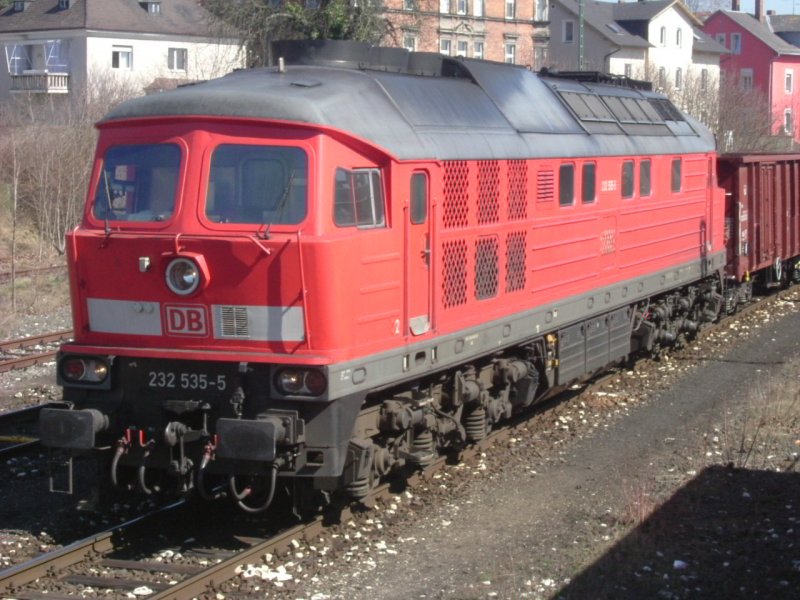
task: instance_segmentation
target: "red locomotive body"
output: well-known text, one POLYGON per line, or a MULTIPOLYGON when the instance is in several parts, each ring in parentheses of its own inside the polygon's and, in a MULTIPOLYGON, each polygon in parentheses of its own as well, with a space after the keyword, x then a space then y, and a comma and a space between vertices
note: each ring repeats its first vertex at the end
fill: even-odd
POLYGON ((282 47, 298 65, 248 72, 124 104, 103 121, 83 224, 68 237, 76 341, 63 347, 58 374, 72 409, 43 411, 42 438, 47 445, 79 452, 112 446, 108 458, 114 483, 128 476, 149 493, 160 476, 174 476, 182 491, 208 489, 207 477, 228 477, 232 493, 247 511, 268 506, 277 477, 292 479, 298 497, 343 490, 361 498, 377 479, 395 469, 424 464, 439 451, 482 438, 490 427, 558 387, 642 348, 655 349, 716 319, 723 306, 725 197, 717 186, 713 136, 662 98, 646 90, 564 78, 543 78, 516 67, 383 50, 390 66, 369 67, 375 52, 344 60, 352 45, 317 46, 308 54, 298 46, 282 47), (262 485, 264 500, 246 502, 241 487, 245 477, 262 485))

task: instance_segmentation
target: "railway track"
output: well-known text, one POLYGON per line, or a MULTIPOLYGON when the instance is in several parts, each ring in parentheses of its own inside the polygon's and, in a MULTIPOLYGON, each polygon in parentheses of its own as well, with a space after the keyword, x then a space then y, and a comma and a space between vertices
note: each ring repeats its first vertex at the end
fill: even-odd
MULTIPOLYGON (((15 278, 26 278, 46 273, 66 271, 66 265, 58 265, 56 266, 44 267, 16 270, 13 274, 15 278)), ((0 285, 11 280, 12 276, 12 272, 0 272, 0 285)))
MULTIPOLYGON (((81 586, 90 586, 96 590, 108 590, 121 595, 136 590, 136 597, 154 599, 177 599, 195 597, 210 593, 222 583, 232 579, 240 573, 243 565, 262 562, 264 555, 286 556, 295 550, 298 539, 312 544, 324 530, 326 515, 320 515, 311 521, 268 534, 238 536, 243 548, 234 551, 194 544, 188 548, 183 540, 188 533, 195 535, 197 519, 193 519, 194 527, 178 531, 163 542, 156 555, 180 546, 182 554, 207 557, 192 564, 173 563, 153 560, 154 552, 134 548, 132 540, 151 538, 160 527, 141 533, 133 528, 151 520, 159 511, 89 537, 61 549, 0 572, 0 597, 10 596, 22 600, 66 597, 81 586), (120 557, 124 552, 137 554, 135 558, 120 557)), ((490 447, 505 443, 527 426, 538 412, 534 411, 517 418, 506 427, 494 431, 484 440, 462 451, 458 458, 468 463, 473 462, 490 447)), ((448 457, 440 457, 424 470, 411 476, 406 483, 411 490, 421 481, 430 481, 448 462, 448 457)), ((726 317, 706 332, 726 327, 734 320, 763 308, 768 298, 754 302, 733 316, 726 317)), ((398 492, 387 484, 382 484, 373 490, 365 504, 388 500, 398 492)), ((591 392, 601 389, 614 373, 591 380, 580 386, 582 392, 591 392)), ((345 508, 337 516, 341 523, 350 520, 350 508, 345 508)), ((180 502, 163 509, 168 511, 184 505, 180 502)))
POLYGON ((32 451, 39 448, 39 441, 36 436, 38 425, 39 412, 44 408, 55 408, 64 407, 64 403, 52 402, 0 413, 0 460, 16 455, 32 451))
MULTIPOLYGON (((173 514, 175 510, 188 504, 182 500, 88 537, 0 572, 0 597, 12 597, 18 600, 40 600, 66 597, 83 586, 122 596, 134 590, 138 598, 156 600, 192 598, 208 593, 218 585, 237 576, 245 564, 259 563, 266 554, 283 556, 293 551, 297 541, 312 542, 322 533, 331 514, 322 514, 309 521, 264 536, 232 535, 244 548, 234 551, 193 542, 188 547, 185 540, 188 531, 196 532, 196 528, 185 530, 179 528, 155 549, 136 548, 140 540, 153 540, 155 531, 163 534, 166 525, 152 522, 161 517, 173 525, 182 518, 173 514), (183 556, 203 557, 194 564, 172 563, 156 560, 152 556, 163 556, 174 552, 173 548, 180 548, 183 556), (133 553, 137 558, 120 558, 133 553)), ((506 439, 516 431, 515 426, 493 432, 487 439, 465 450, 459 458, 469 462, 493 445, 506 439)), ((420 480, 430 478, 445 466, 448 458, 442 456, 422 472, 412 475, 406 484, 413 488, 420 480)), ((377 487, 366 501, 367 505, 388 499, 395 494, 387 482, 377 487)), ((351 517, 350 509, 345 507, 332 516, 336 522, 347 522, 351 517)), ((198 521, 196 514, 186 510, 187 526, 198 521)))
POLYGON ((0 360, 0 373, 17 369, 21 369, 51 361, 56 356, 56 349, 43 352, 29 352, 30 349, 57 343, 71 339, 73 335, 73 330, 63 330, 57 332, 0 342, 0 355, 4 355, 0 360), (22 351, 26 353, 18 356, 12 353, 22 351))

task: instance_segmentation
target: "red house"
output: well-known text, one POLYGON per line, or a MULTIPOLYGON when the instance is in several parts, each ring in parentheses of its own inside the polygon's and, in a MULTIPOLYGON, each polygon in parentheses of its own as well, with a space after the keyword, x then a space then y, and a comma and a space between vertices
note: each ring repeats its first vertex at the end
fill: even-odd
POLYGON ((711 15, 704 24, 703 30, 729 50, 729 57, 721 57, 720 70, 743 88, 760 90, 768 99, 771 108, 773 133, 790 135, 796 142, 800 141, 800 130, 797 123, 797 116, 800 112, 800 84, 796 81, 800 74, 800 48, 789 43, 774 33, 765 14, 764 0, 755 0, 755 15, 738 11, 739 0, 732 0, 733 10, 720 10, 711 15))

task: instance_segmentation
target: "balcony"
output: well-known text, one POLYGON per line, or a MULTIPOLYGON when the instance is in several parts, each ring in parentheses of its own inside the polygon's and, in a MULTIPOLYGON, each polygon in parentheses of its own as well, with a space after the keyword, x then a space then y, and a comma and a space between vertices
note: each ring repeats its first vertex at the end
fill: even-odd
POLYGON ((27 70, 20 74, 11 74, 11 92, 39 93, 58 94, 68 93, 69 89, 69 73, 50 73, 45 70, 27 70))

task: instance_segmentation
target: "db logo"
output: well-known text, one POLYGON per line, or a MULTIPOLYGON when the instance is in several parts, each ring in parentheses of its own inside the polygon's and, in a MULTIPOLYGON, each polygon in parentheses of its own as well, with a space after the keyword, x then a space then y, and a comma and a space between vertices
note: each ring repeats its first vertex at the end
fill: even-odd
POLYGON ((205 307, 194 305, 165 305, 166 334, 171 335, 180 335, 203 336, 207 336, 207 323, 205 307))

